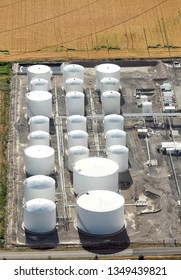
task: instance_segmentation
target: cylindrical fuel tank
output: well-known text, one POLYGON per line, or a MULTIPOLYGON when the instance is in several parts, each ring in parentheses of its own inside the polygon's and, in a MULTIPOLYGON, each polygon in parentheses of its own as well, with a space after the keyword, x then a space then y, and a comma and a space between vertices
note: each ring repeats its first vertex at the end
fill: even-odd
POLYGON ((76 194, 80 194, 91 190, 109 190, 117 192, 118 190, 118 164, 113 161, 109 159, 105 158, 94 157, 90 157, 77 161, 73 166, 73 185, 74 191, 76 194))

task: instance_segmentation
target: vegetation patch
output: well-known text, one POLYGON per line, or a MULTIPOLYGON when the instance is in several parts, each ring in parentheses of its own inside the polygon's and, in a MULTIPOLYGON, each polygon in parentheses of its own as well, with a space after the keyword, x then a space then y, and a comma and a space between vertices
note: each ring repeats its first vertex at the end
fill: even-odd
POLYGON ((154 48, 152 49, 160 48, 162 49, 167 48, 174 48, 172 49, 177 48, 181 48, 181 46, 168 45, 164 45, 158 44, 156 45, 148 45, 148 48, 151 48, 149 49, 154 48))
POLYGON ((9 51, 7 50, 0 50, 0 54, 1 53, 9 54, 9 51))
MULTIPOLYGON (((4 239, 5 216, 6 199, 7 189, 7 179, 8 165, 6 156, 8 137, 8 130, 9 126, 8 125, 9 119, 10 91, 11 66, 11 64, 3 63, 1 64, 0 65, 0 179, 0 232, 0 240, 4 239)), ((0 246, 4 245, 2 244, 4 243, 0 242, 0 246)))

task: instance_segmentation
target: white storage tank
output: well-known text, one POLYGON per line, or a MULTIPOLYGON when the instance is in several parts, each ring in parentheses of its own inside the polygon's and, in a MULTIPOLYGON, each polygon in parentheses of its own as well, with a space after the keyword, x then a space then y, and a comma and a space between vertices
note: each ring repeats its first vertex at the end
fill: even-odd
POLYGON ((82 159, 90 157, 89 156, 89 149, 87 147, 81 146, 75 146, 70 148, 69 147, 68 154, 68 169, 73 172, 73 165, 78 161, 82 159))
POLYGON ((153 112, 152 107, 152 102, 147 101, 143 103, 142 106, 142 113, 152 113, 153 112))
POLYGON ((102 94, 102 106, 103 114, 107 115, 112 114, 120 114, 120 93, 116 91, 107 91, 102 94))
POLYGON ((141 95, 140 97, 141 101, 142 105, 143 103, 148 101, 148 96, 146 95, 141 95))
POLYGON ((30 129, 30 133, 36 131, 44 131, 49 133, 49 118, 44 116, 38 115, 37 116, 31 117, 29 120, 30 129))
POLYGON ((55 152, 53 148, 48 146, 42 145, 36 145, 34 146, 29 147, 23 152, 25 152, 24 163, 26 172, 30 175, 49 175, 53 173, 54 169, 54 156, 55 152))
POLYGON ((109 159, 105 158, 94 157, 90 157, 90 158, 83 159, 76 162, 73 166, 73 185, 74 191, 76 194, 80 194, 91 190, 110 190, 116 192, 118 191, 118 164, 113 161, 109 159))
POLYGON ((76 91, 74 91, 66 94, 66 114, 67 116, 76 115, 84 115, 85 111, 85 98, 84 93, 76 91))
POLYGON ((27 102, 27 117, 29 118, 33 116, 40 115, 42 115, 50 118, 52 115, 52 95, 50 92, 46 91, 33 91, 26 94, 27 102))
POLYGON ((80 65, 76 64, 68 64, 63 67, 63 77, 64 85, 65 87, 65 83, 67 79, 73 78, 77 78, 82 80, 83 82, 84 80, 84 67, 80 65))
POLYGON ((106 132, 109 130, 113 129, 117 129, 124 130, 124 117, 120 115, 116 114, 111 114, 104 117, 104 135, 106 135, 106 132))
POLYGON ((118 129, 113 129, 106 132, 106 152, 107 150, 110 146, 117 145, 121 145, 126 146, 126 132, 122 130, 118 129))
POLYGON ((35 78, 40 78, 44 79, 48 81, 48 90, 52 89, 51 88, 51 83, 52 71, 50 67, 46 65, 31 65, 33 66, 29 66, 27 69, 28 82, 29 88, 30 90, 30 81, 35 78))
POLYGON ((63 70, 65 66, 69 64, 69 62, 63 62, 60 66, 60 74, 64 75, 63 74, 63 70))
POLYGON ((101 78, 100 85, 100 90, 101 94, 106 91, 119 91, 120 85, 120 81, 118 79, 111 77, 107 77, 102 79, 101 78))
POLYGON ((114 146, 110 146, 107 151, 108 153, 108 158, 114 161, 118 164, 119 168, 119 172, 124 172, 128 170, 128 155, 129 149, 127 147, 120 145, 112 145, 114 146))
POLYGON ((100 90, 100 84, 102 79, 108 77, 114 78, 118 80, 119 84, 120 82, 120 67, 117 65, 109 63, 104 63, 106 64, 101 64, 96 66, 95 68, 96 72, 96 90, 100 90))
POLYGON ((73 130, 68 133, 68 149, 74 146, 81 146, 88 147, 88 133, 84 131, 80 130, 73 130))
POLYGON ((76 206, 77 218, 77 225, 78 229, 88 234, 95 235, 109 235, 114 234, 124 229, 124 205, 125 201, 123 196, 117 193, 105 190, 97 190, 93 191, 90 191, 79 196, 77 200, 76 206))
POLYGON ((33 199, 26 202, 24 206, 24 225, 25 229, 31 232, 36 233, 46 233, 50 232, 54 230, 56 226, 56 207, 55 203, 50 200, 41 198, 36 198, 38 199, 33 199))
POLYGON ((30 81, 30 91, 48 91, 49 89, 48 81, 44 79, 40 78, 34 78, 34 79, 30 81))
POLYGON ((54 202, 55 200, 55 180, 52 178, 48 176, 40 175, 34 175, 36 176, 32 176, 24 180, 23 184, 24 190, 24 198, 25 202, 30 201, 28 200, 39 198, 43 198, 48 199, 54 202))
POLYGON ((48 132, 42 131, 35 131, 31 132, 28 136, 29 144, 29 146, 38 145, 44 145, 49 146, 50 144, 50 136, 48 132))
POLYGON ((64 89, 66 93, 73 91, 76 91, 83 92, 84 88, 84 84, 83 80, 82 80, 78 78, 69 78, 71 79, 67 79, 64 86, 64 89))
POLYGON ((86 131, 87 129, 87 118, 83 116, 79 115, 73 115, 68 117, 67 118, 67 132, 69 132, 75 130, 81 130, 86 131))

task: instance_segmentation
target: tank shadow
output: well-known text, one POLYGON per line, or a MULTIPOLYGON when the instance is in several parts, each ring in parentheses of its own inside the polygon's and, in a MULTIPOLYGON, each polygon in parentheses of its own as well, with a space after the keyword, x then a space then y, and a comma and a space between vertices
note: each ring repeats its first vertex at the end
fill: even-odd
POLYGON ((88 96, 87 95, 88 93, 85 89, 84 94, 85 98, 84 96, 85 104, 85 108, 87 106, 89 102, 88 101, 88 96))
POLYGON ((130 240, 127 234, 126 228, 121 231, 113 235, 99 236, 95 236, 86 234, 78 230, 80 242, 81 242, 83 248, 88 251, 97 254, 107 255, 117 253, 122 251, 128 248, 130 243, 130 240))
POLYGON ((120 102, 120 106, 126 105, 125 104, 125 99, 121 91, 120 102))
POLYGON ((53 118, 50 118, 50 124, 49 127, 51 136, 52 135, 56 134, 56 132, 54 120, 53 118))
POLYGON ((124 190, 129 189, 133 183, 133 181, 129 170, 128 170, 125 172, 119 173, 119 189, 124 190))
POLYGON ((26 243, 30 248, 35 249, 46 249, 55 248, 59 242, 58 234, 56 228, 55 230, 49 233, 43 234, 38 234, 30 232, 26 230, 25 231, 25 237, 26 243))
POLYGON ((49 176, 55 180, 55 189, 59 188, 58 187, 58 185, 57 174, 52 174, 49 176))

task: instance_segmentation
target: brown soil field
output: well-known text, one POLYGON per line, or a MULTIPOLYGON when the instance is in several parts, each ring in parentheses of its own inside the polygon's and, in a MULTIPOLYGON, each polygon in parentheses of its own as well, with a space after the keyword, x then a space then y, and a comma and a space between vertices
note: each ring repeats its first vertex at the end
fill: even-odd
POLYGON ((181 57, 181 0, 72 0, 0 0, 0 6, 1 23, 0 26, 0 61, 41 60, 97 59, 122 58, 148 58, 181 57))

